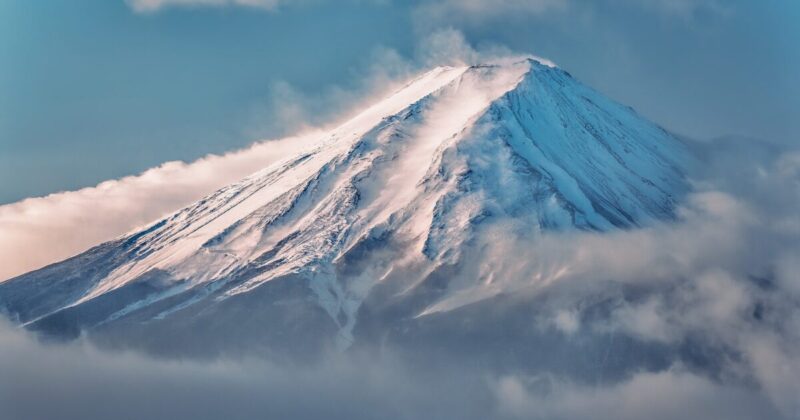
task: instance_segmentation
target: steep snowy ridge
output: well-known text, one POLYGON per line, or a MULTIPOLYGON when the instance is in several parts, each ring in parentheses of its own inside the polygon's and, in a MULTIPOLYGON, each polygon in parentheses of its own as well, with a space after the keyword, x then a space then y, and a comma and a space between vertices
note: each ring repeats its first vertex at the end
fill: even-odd
MULTIPOLYGON (((212 196, 178 213, 171 221, 141 240, 147 245, 144 257, 114 271, 109 278, 80 301, 85 301, 125 284, 154 268, 170 267, 180 263, 194 253, 205 248, 200 246, 273 200, 278 199, 309 177, 315 176, 335 159, 348 151, 357 140, 384 118, 397 112, 410 101, 414 102, 457 77, 463 72, 465 68, 437 68, 416 80, 386 100, 370 108, 327 135, 314 149, 292 158, 287 162, 280 162, 230 187, 222 189, 212 196)), ((222 252, 223 258, 234 255, 222 252)))
MULTIPOLYGON (((673 136, 624 107, 582 85, 562 70, 530 59, 493 65, 434 69, 321 138, 313 148, 299 152, 140 231, 88 251, 83 255, 0 284, 0 306, 22 323, 48 331, 111 328, 116 323, 175 325, 221 311, 276 280, 299 283, 336 326, 339 346, 350 345, 361 305, 376 285, 402 277, 400 293, 410 297, 445 271, 464 263, 466 249, 501 225, 529 239, 549 230, 579 229, 602 230, 634 227, 673 217, 673 209, 688 188, 684 174, 689 152, 673 136)), ((413 316, 453 309, 490 296, 491 272, 477 272, 451 279, 418 304, 413 316)))

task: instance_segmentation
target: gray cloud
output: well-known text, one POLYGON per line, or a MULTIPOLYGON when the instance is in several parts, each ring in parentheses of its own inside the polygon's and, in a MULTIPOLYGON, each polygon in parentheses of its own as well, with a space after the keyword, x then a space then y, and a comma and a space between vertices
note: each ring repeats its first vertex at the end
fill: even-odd
MULTIPOLYGON (((696 192, 685 203, 676 222, 609 234, 575 233, 545 236, 534 241, 516 237, 503 226, 497 226, 490 251, 474 264, 495 264, 494 290, 464 290, 482 297, 503 292, 523 300, 545 295, 542 326, 555 329, 579 342, 584 333, 599 332, 622 334, 673 348, 688 343, 713 355, 713 369, 677 363, 662 371, 634 373, 615 383, 592 387, 561 377, 497 373, 474 366, 424 371, 386 356, 378 360, 358 355, 332 355, 325 361, 306 367, 284 366, 262 359, 202 361, 155 360, 135 353, 101 351, 82 341, 65 346, 45 345, 8 326, 0 326, 0 417, 17 419, 58 417, 87 419, 126 416, 130 418, 317 418, 325 415, 332 418, 639 418, 660 415, 664 418, 797 418, 800 398, 800 266, 800 152, 731 139, 697 146, 704 162, 695 175, 696 192), (607 317, 594 317, 586 311, 585 302, 600 294, 615 297, 607 317)), ((109 182, 93 188, 0 207, 0 266, 10 273, 63 256, 152 219, 269 163, 298 146, 295 142, 265 143, 227 157, 210 157, 193 164, 171 163, 132 178, 109 182), (40 260, 30 261, 31 249, 43 252, 40 260)), ((419 51, 419 61, 446 59, 469 63, 481 55, 455 30, 438 31, 419 51)), ((282 102, 296 104, 294 114, 283 118, 298 121, 314 107, 315 98, 284 85, 282 102)), ((345 90, 333 89, 324 100, 353 99, 345 90)), ((386 50, 387 60, 415 68, 410 62, 386 50)))
POLYGON ((480 236, 461 272, 493 280, 489 282, 451 281, 445 299, 427 308, 424 314, 444 317, 459 310, 468 311, 468 305, 497 297, 481 307, 508 304, 537 307, 534 324, 559 332, 585 353, 592 351, 586 345, 614 347, 591 337, 625 337, 666 350, 671 369, 636 373, 633 359, 628 362, 634 374, 618 384, 604 384, 598 389, 570 384, 570 377, 515 377, 500 383, 503 394, 519 418, 597 418, 597 407, 610 418, 642 418, 648 410, 664 413, 665 418, 755 418, 766 407, 773 411, 766 418, 794 418, 800 408, 800 277, 797 260, 800 255, 800 151, 737 139, 725 139, 713 142, 693 144, 702 160, 692 175, 696 189, 679 208, 677 220, 643 228, 607 233, 577 232, 547 234, 533 239, 503 222, 482 224, 489 233, 480 236), (560 389, 541 396, 542 384, 560 389), (643 388, 652 391, 652 395, 637 395, 643 388), (686 390, 699 398, 689 399, 686 390))
POLYGON ((553 403, 564 418, 591 418, 591 407, 609 405, 615 410, 630 402, 635 411, 615 414, 611 418, 641 418, 647 408, 660 407, 657 400, 637 406, 641 399, 619 394, 650 386, 667 394, 696 388, 698 394, 711 393, 712 407, 702 402, 705 398, 687 402, 697 410, 688 418, 753 418, 756 414, 745 409, 725 411, 746 400, 746 408, 770 406, 787 419, 795 417, 800 409, 800 274, 797 264, 800 248, 800 152, 741 140, 723 140, 700 146, 705 150, 704 168, 696 173, 696 193, 691 195, 674 223, 658 224, 648 228, 605 234, 584 233, 551 235, 531 241, 522 237, 512 241, 513 233, 500 228, 496 239, 490 238, 492 253, 476 265, 496 264, 494 276, 502 281, 462 292, 483 296, 502 293, 526 300, 542 296, 543 323, 575 338, 597 331, 624 335, 676 349, 689 344, 696 352, 709 352, 710 358, 696 366, 633 377, 628 382, 600 392, 574 389, 555 395, 569 405, 570 392, 576 392, 581 403, 571 408, 539 398, 531 407, 541 408, 553 403), (590 302, 600 297, 610 297, 608 318, 592 315, 590 302), (760 396, 736 396, 746 391, 745 383, 764 393, 760 396), (595 402, 582 407, 585 397, 595 402))
POLYGON ((102 351, 83 341, 62 345, 41 343, 26 333, 2 322, 0 331, 0 417, 20 420, 50 418, 91 420, 112 418, 149 419, 191 418, 196 419, 249 419, 256 418, 407 419, 430 418, 455 419, 595 419, 680 418, 693 419, 716 418, 783 418, 781 412, 762 394, 747 386, 720 383, 677 366, 662 372, 637 374, 616 384, 600 387, 574 384, 565 379, 543 376, 501 375, 468 364, 460 368, 419 366, 399 361, 386 352, 377 359, 360 354, 331 354, 322 362, 302 366, 281 364, 255 358, 243 360, 223 359, 208 361, 152 359, 135 353, 102 351))
POLYGON ((100 351, 85 342, 57 346, 39 343, 27 334, 4 323, 0 327, 0 418, 18 420, 52 418, 89 420, 115 418, 138 419, 171 419, 175 418, 216 419, 290 418, 295 419, 331 418, 344 419, 487 418, 493 409, 487 381, 455 371, 415 372, 387 357, 378 362, 370 359, 330 355, 326 362, 304 366, 281 365, 258 359, 207 362, 151 359, 134 353, 111 353, 100 351))
POLYGON ((551 235, 529 243, 523 239, 496 241, 494 249, 506 256, 501 259, 489 252, 478 264, 497 261, 496 286, 518 301, 535 299, 543 315, 534 322, 561 332, 578 346, 590 344, 582 338, 597 333, 634 337, 678 351, 679 346, 690 345, 693 351, 711 356, 703 365, 676 360, 665 368, 630 372, 619 379, 593 384, 565 375, 525 371, 501 372, 479 364, 415 364, 393 356, 393 348, 384 345, 380 351, 330 354, 311 364, 293 365, 253 357, 205 361, 156 359, 133 352, 99 350, 83 339, 66 345, 45 344, 6 324, 0 325, 0 418, 28 419, 173 418, 387 418, 608 419, 667 418, 794 419, 800 411, 800 302, 796 258, 800 253, 800 236, 797 221, 800 196, 800 160, 796 151, 775 150, 758 145, 719 142, 705 145, 707 166, 697 178, 698 192, 686 203, 677 222, 619 233, 551 235), (607 316, 592 315, 586 303, 597 296, 613 297, 607 316), (515 247, 513 253, 500 244, 515 247))
POLYGON ((538 382, 547 381, 541 378, 521 378, 513 376, 503 377, 496 384, 495 391, 504 415, 515 418, 570 419, 677 419, 698 419, 719 418, 730 419, 781 418, 781 414, 776 411, 766 399, 744 387, 725 386, 677 367, 666 371, 655 373, 640 373, 621 383, 606 387, 591 387, 549 382, 546 391, 533 392, 538 382))

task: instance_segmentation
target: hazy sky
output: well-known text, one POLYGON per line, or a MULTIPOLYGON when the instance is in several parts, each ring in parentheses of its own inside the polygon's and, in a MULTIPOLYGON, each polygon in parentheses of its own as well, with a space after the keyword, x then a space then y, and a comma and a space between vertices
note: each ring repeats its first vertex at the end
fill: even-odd
POLYGON ((740 1, 710 0, 433 0, 429 1, 235 0, 0 0, 0 203, 72 189, 139 172, 167 160, 188 160, 245 146, 258 138, 279 136, 296 127, 297 115, 287 117, 286 108, 296 109, 316 124, 341 111, 343 104, 365 90, 362 79, 379 67, 401 74, 397 66, 421 66, 421 46, 431 33, 448 28, 460 31, 469 43, 483 49, 498 46, 548 57, 580 79, 678 133, 700 138, 734 134, 787 143, 800 142, 800 2, 789 0, 740 1))

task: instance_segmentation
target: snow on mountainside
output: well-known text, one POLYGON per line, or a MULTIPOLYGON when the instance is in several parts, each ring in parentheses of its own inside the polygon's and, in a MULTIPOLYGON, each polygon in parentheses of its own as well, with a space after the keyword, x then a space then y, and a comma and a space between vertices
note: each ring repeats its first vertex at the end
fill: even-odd
POLYGON ((452 310, 489 297, 494 274, 490 268, 446 276, 468 260, 467 249, 502 227, 505 231, 531 239, 548 230, 580 229, 601 231, 642 226, 652 221, 672 218, 676 203, 688 189, 684 166, 689 157, 684 144, 627 108, 582 85, 563 70, 529 59, 501 64, 434 69, 319 139, 315 146, 268 167, 193 204, 140 231, 98 246, 80 255, 0 284, 0 308, 28 327, 60 335, 131 328, 144 337, 149 329, 178 333, 199 326, 231 333, 232 325, 251 322, 271 340, 312 333, 304 330, 321 325, 341 348, 352 344, 361 306, 379 284, 394 284, 393 299, 415 299, 405 317, 452 310), (313 308, 324 310, 323 318, 313 308))

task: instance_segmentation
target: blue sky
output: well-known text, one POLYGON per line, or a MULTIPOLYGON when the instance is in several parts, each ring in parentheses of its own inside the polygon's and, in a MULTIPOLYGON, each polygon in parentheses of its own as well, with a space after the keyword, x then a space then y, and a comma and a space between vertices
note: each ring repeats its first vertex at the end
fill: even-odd
POLYGON ((289 119, 278 104, 289 105, 315 124, 340 114, 353 99, 368 91, 364 78, 379 68, 390 75, 429 64, 423 49, 431 35, 443 30, 458 31, 477 50, 501 47, 548 57, 580 79, 678 133, 704 139, 733 134, 795 144, 800 136, 800 24, 800 1, 653 0, 431 0, 427 1, 237 0, 0 0, 0 203, 93 185, 103 180, 133 174, 168 160, 188 160, 245 146, 258 138, 279 136, 296 128, 298 116, 289 119))

